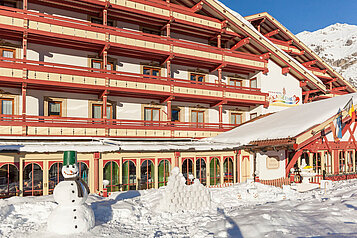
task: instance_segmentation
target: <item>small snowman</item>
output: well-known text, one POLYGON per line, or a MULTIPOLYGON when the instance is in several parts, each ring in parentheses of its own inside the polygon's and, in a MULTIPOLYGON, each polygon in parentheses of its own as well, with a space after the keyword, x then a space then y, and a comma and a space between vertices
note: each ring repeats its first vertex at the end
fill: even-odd
POLYGON ((47 225, 48 231, 62 235, 66 235, 85 232, 94 227, 95 221, 93 210, 85 202, 89 193, 89 189, 86 183, 79 177, 79 170, 77 162, 77 153, 74 151, 65 151, 64 154, 62 172, 64 180, 55 187, 53 195, 55 200, 59 205, 53 210, 48 219, 47 225))

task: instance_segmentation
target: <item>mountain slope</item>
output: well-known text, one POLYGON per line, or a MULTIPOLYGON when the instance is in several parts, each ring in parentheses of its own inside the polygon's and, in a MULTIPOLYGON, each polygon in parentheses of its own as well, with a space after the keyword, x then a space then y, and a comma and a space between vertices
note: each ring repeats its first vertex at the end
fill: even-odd
POLYGON ((338 23, 322 29, 312 32, 305 31, 298 34, 297 33, 297 37, 302 40, 305 44, 313 50, 337 71, 341 74, 348 80, 356 87, 357 85, 357 26, 353 25, 343 24, 338 23))

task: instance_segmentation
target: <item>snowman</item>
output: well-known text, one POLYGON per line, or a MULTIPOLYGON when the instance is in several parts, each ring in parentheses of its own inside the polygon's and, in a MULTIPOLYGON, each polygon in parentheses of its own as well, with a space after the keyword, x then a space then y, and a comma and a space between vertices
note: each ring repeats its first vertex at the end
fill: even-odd
POLYGON ((86 183, 80 178, 77 160, 77 155, 75 151, 65 151, 62 170, 64 181, 61 182, 55 187, 53 195, 55 200, 59 205, 53 210, 48 219, 47 225, 48 231, 63 235, 85 232, 94 227, 95 221, 93 210, 85 203, 88 196, 89 189, 86 183))

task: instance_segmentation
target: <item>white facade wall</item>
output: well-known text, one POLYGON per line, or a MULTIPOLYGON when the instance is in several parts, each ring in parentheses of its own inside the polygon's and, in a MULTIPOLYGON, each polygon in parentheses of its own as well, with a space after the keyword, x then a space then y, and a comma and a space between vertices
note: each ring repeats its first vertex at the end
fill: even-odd
POLYGON ((285 153, 284 149, 279 151, 269 151, 265 153, 263 152, 256 153, 256 170, 258 173, 259 178, 263 180, 270 180, 285 177, 285 153))

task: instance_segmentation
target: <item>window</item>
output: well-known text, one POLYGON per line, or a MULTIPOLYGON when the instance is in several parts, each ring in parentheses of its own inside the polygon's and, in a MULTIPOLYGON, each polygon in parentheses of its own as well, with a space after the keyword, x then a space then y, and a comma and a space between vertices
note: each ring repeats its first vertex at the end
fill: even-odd
MULTIPOLYGON (((103 24, 103 20, 104 19, 100 18, 91 17, 90 21, 93 23, 97 24, 101 24, 101 25, 103 24)), ((114 21, 112 20, 107 20, 107 24, 108 26, 112 26, 113 28, 114 24, 114 21)))
POLYGON ((159 121, 160 119, 160 109, 158 108, 144 108, 144 120, 147 121, 159 121))
POLYGON ((250 116, 250 120, 257 118, 257 113, 251 113, 250 116))
POLYGON ((191 122, 198 123, 204 123, 204 112, 202 111, 192 110, 191 113, 191 122))
POLYGON ((255 78, 253 79, 251 79, 250 82, 250 87, 253 88, 257 88, 257 79, 255 78))
POLYGON ((160 73, 160 68, 151 67, 147 66, 144 66, 143 69, 143 74, 145 75, 158 76, 162 75, 160 73))
MULTIPOLYGON (((95 69, 102 69, 103 65, 103 61, 99 59, 92 59, 91 62, 91 67, 95 69)), ((112 63, 108 63, 107 66, 107 68, 105 69, 110 70, 114 70, 114 64, 112 63)))
MULTIPOLYGON (((92 107, 92 118, 94 118, 98 119, 102 118, 102 106, 104 105, 100 104, 93 104, 92 107)), ((110 119, 112 119, 113 118, 112 105, 107 105, 107 117, 105 118, 110 119)))
POLYGON ((229 82, 229 85, 238 87, 242 87, 243 85, 243 81, 241 79, 237 79, 231 78, 229 82))
POLYGON ((332 174, 333 170, 332 172, 332 161, 333 163, 331 153, 327 152, 324 153, 325 157, 324 161, 325 165, 325 170, 327 174, 332 174))
POLYGON ((231 124, 238 125, 242 123, 242 114, 240 113, 231 113, 231 124))
POLYGON ((342 173, 346 172, 346 164, 345 155, 344 151, 340 151, 339 154, 339 172, 342 173))
POLYGON ((9 115, 13 115, 14 113, 14 100, 12 99, 0 99, 1 114, 9 115))
POLYGON ((190 73, 190 79, 191 81, 204 82, 205 80, 205 75, 201 74, 194 73, 190 73))
POLYGON ((175 122, 176 121, 180 121, 180 109, 172 109, 171 114, 171 121, 175 122))
POLYGON ((62 102, 60 101, 49 101, 48 104, 48 116, 56 116, 61 117, 62 115, 62 102))
POLYGON ((156 35, 161 36, 161 31, 159 30, 144 28, 142 28, 142 32, 144 33, 156 35))
POLYGON ((15 58, 15 51, 16 53, 15 49, 4 48, 0 48, 0 53, 1 57, 8 58, 15 58))
POLYGON ((16 2, 17 1, 2 0, 0 0, 0 6, 3 6, 15 8, 17 7, 16 2))

